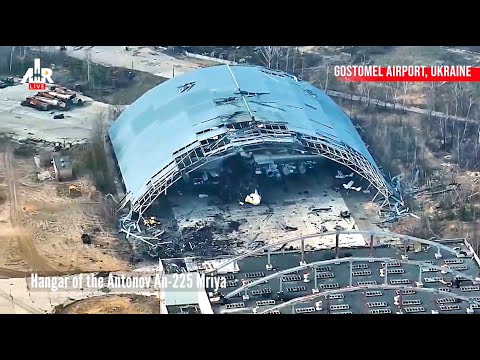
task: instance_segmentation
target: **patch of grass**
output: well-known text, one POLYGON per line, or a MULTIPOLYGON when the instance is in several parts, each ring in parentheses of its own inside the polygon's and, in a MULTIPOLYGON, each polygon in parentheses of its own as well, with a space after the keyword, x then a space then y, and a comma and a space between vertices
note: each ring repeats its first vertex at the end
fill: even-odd
POLYGON ((438 60, 441 53, 446 50, 441 49, 439 46, 398 46, 383 54, 376 55, 372 53, 371 58, 374 60, 375 64, 384 66, 389 65, 423 65, 427 66, 432 65, 438 60))
POLYGON ((459 219, 462 221, 470 222, 475 220, 475 216, 474 207, 472 204, 464 204, 459 207, 459 219))
POLYGON ((93 98, 98 101, 114 105, 127 105, 132 103, 148 91, 167 80, 167 79, 149 73, 137 71, 133 71, 135 78, 132 80, 125 86, 106 93, 102 93, 98 91, 90 90, 83 92, 88 96, 93 98))
POLYGON ((89 174, 92 178, 97 189, 104 194, 110 193, 114 193, 115 189, 114 181, 109 166, 109 162, 105 146, 105 140, 100 121, 94 130, 93 135, 88 144, 85 144, 76 149, 75 156, 76 158, 73 164, 73 170, 76 175, 89 174))
POLYGON ((36 151, 35 146, 34 146, 30 144, 21 144, 21 145, 15 148, 13 152, 14 152, 14 155, 20 157, 25 158, 32 157, 36 151))
POLYGON ((420 222, 416 224, 416 226, 412 229, 406 233, 407 235, 424 239, 428 239, 440 234, 443 228, 442 221, 436 214, 432 216, 423 215, 420 222))

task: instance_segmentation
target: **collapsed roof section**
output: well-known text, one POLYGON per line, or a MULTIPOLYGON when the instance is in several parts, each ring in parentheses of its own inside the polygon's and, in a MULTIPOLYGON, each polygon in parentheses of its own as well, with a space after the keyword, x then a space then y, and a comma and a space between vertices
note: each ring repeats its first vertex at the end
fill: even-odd
POLYGON ((314 154, 323 156, 348 167, 369 181, 387 200, 396 194, 394 188, 386 181, 348 116, 324 93, 310 84, 284 72, 253 66, 237 66, 222 65, 196 70, 170 80, 150 90, 127 108, 108 130, 127 192, 122 205, 129 203, 132 211, 142 213, 163 193, 184 174, 192 171, 215 158, 241 151, 252 151, 256 148, 283 144, 294 147, 303 154, 314 154))

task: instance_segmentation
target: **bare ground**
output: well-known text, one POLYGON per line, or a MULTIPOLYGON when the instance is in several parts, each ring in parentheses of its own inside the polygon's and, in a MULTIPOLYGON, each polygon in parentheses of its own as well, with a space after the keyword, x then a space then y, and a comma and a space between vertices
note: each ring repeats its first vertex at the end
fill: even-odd
POLYGON ((0 276, 4 277, 21 276, 33 271, 45 274, 61 274, 85 272, 128 270, 127 262, 120 259, 119 254, 124 255, 129 251, 118 241, 113 227, 106 222, 104 213, 99 201, 99 194, 87 179, 81 179, 73 182, 82 190, 82 197, 70 198, 65 190, 68 184, 51 181, 38 182, 33 180, 35 175, 36 167, 32 158, 15 158, 10 144, 2 145, 0 169, 5 185, 1 188, 8 191, 8 200, 0 206, 0 276), (92 231, 93 236, 92 245, 84 245, 81 240, 82 233, 92 231))
POLYGON ((107 295, 100 297, 95 297, 77 301, 61 308, 56 309, 55 313, 66 314, 160 314, 160 302, 158 298, 154 296, 128 295, 107 295))

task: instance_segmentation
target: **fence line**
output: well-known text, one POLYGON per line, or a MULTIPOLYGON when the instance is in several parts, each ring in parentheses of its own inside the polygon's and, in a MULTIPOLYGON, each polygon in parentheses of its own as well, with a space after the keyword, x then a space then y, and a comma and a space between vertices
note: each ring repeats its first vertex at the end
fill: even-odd
POLYGON ((439 118, 448 119, 464 122, 479 124, 479 120, 470 119, 446 114, 441 112, 429 110, 411 106, 404 106, 401 104, 383 101, 378 99, 371 98, 332 90, 327 90, 326 94, 333 97, 337 97, 354 101, 358 101, 379 106, 382 106, 387 108, 391 108, 395 110, 402 110, 415 113, 427 115, 439 118))
POLYGON ((185 51, 185 53, 184 53, 186 56, 202 60, 217 62, 223 64, 232 65, 236 65, 237 63, 233 61, 230 61, 225 59, 221 59, 213 57, 198 54, 187 52, 189 51, 185 51))

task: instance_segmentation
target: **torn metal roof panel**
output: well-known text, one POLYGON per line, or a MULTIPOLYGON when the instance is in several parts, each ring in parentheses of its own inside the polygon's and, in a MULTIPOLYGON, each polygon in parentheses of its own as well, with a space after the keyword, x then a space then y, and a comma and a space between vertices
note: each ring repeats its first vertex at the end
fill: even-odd
MULTIPOLYGON (((174 78, 148 91, 124 111, 108 131, 127 190, 127 197, 133 204, 138 203, 147 191, 153 191, 153 186, 149 179, 175 160, 174 152, 197 140, 200 147, 200 140, 215 139, 226 131, 218 129, 227 126, 231 128, 237 122, 256 128, 255 122, 285 124, 288 131, 297 134, 291 135, 291 142, 301 142, 312 149, 322 142, 329 147, 357 153, 359 163, 351 166, 364 169, 356 172, 370 174, 366 178, 384 193, 393 193, 391 186, 385 181, 373 159, 348 116, 324 93, 310 84, 286 73, 255 66, 235 66, 221 65, 193 71, 174 78)), ((230 150, 235 146, 243 146, 233 130, 227 133, 224 148, 230 150)), ((270 135, 263 135, 262 141, 275 141, 270 135)), ((245 139, 244 145, 255 143, 255 138, 245 139)), ((162 173, 155 178, 162 179, 162 173)))

